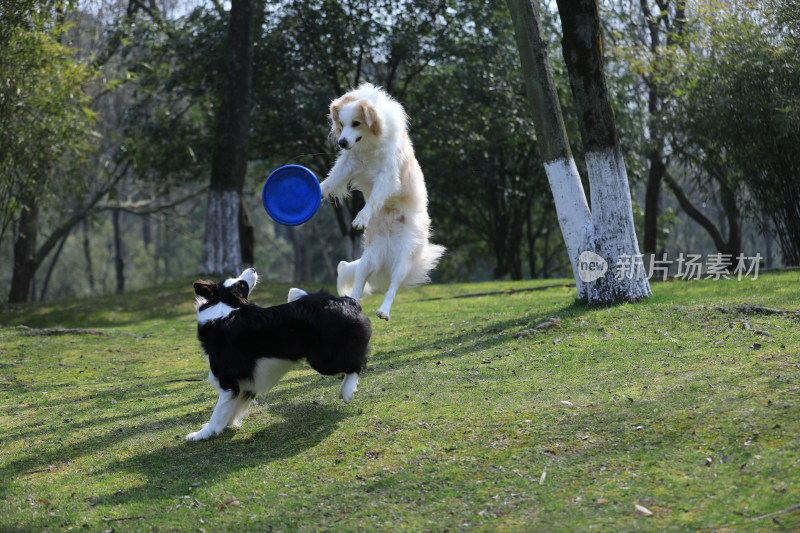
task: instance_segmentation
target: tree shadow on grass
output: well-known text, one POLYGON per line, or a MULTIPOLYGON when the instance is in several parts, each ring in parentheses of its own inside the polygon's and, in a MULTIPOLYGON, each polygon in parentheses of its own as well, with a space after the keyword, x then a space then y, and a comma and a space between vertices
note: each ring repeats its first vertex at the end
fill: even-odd
MULTIPOLYGON (((362 386, 369 386, 374 377, 387 372, 409 368, 422 371, 434 368, 443 361, 475 357, 486 358, 480 353, 511 342, 509 338, 516 331, 533 327, 553 316, 558 316, 564 321, 573 320, 598 309, 575 301, 554 310, 541 311, 502 320, 488 320, 466 332, 459 331, 449 335, 420 341, 396 349, 373 351, 368 358, 367 371, 362 374, 362 386)), ((319 383, 332 379, 326 376, 312 376, 295 373, 283 379, 280 391, 272 391, 270 395, 287 394, 290 390, 292 395, 306 394, 326 387, 334 389, 339 386, 319 383)), ((529 340, 519 339, 519 347, 528 347, 529 340)), ((540 334, 550 336, 559 334, 548 331, 540 334)))
POLYGON ((219 436, 201 442, 181 442, 175 445, 164 445, 159 449, 146 451, 111 464, 101 474, 131 473, 147 479, 144 485, 132 489, 108 493, 97 497, 96 504, 117 505, 129 503, 138 503, 189 494, 192 488, 226 478, 240 471, 297 455, 316 446, 336 431, 342 421, 355 414, 340 408, 317 404, 313 402, 282 403, 268 408, 279 419, 255 433, 242 438, 235 429, 228 428, 219 436))
MULTIPOLYGON (((428 340, 405 347, 392 350, 383 350, 371 355, 371 362, 389 362, 396 368, 409 365, 418 365, 427 361, 456 358, 479 352, 509 342, 509 337, 515 331, 531 328, 553 316, 559 316, 563 321, 571 320, 598 309, 584 305, 578 302, 574 302, 557 309, 537 312, 502 320, 487 320, 482 326, 473 328, 472 331, 460 332, 433 340, 428 340), (418 354, 412 361, 405 360, 406 356, 418 354)), ((551 335, 547 331, 544 335, 551 335)))
MULTIPOLYGON (((126 292, 123 296, 115 295, 100 296, 43 303, 33 302, 10 306, 0 304, 0 323, 11 327, 23 324, 33 328, 51 328, 56 327, 93 329, 135 327, 146 321, 171 321, 183 316, 187 317, 187 325, 194 312, 195 295, 192 288, 193 281, 204 276, 192 276, 156 287, 144 288, 126 292)), ((258 293, 253 300, 260 305, 275 305, 285 302, 289 284, 265 281, 259 283, 258 293)), ((112 336, 119 333, 109 331, 112 336)))

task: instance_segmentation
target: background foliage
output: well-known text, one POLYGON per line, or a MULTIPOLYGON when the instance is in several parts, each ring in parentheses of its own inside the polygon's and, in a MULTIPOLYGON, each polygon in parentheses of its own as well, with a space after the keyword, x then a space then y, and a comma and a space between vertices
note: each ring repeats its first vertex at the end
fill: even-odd
MULTIPOLYGON (((324 206, 308 224, 294 229, 274 225, 260 209, 260 187, 270 170, 286 163, 304 164, 323 179, 336 156, 328 137, 327 108, 331 99, 364 80, 385 86, 406 108, 410 117, 411 136, 427 179, 435 238, 450 250, 434 277, 439 281, 545 277, 567 273, 566 255, 536 146, 505 3, 474 0, 340 2, 340 0, 260 2, 255 46, 250 169, 245 191, 256 228, 256 266, 271 279, 330 282, 338 260, 358 254, 359 235, 348 228, 360 200, 358 194, 343 206, 324 206)), ((35 276, 34 298, 63 297, 141 286, 197 270, 204 204, 225 48, 227 13, 219 2, 129 2, 122 0, 58 3, 13 0, 2 4, 0 122, 8 133, 2 137, 0 188, 4 232, 0 234, 0 253, 10 258, 29 190, 41 201, 40 241, 58 234, 35 276)), ((750 256, 761 253, 767 266, 796 263, 797 191, 795 146, 798 139, 798 7, 795 1, 774 2, 697 0, 685 3, 686 28, 677 45, 654 54, 644 45, 649 23, 636 1, 602 2, 608 79, 632 186, 637 224, 644 229, 643 197, 650 149, 655 136, 665 139, 665 165, 678 184, 724 232, 726 220, 719 187, 701 161, 712 162, 732 184, 743 220, 742 251, 750 256), (664 103, 657 116, 647 112, 647 83, 658 82, 664 103)), ((714 242, 685 214, 665 187, 658 208, 659 249, 671 254, 716 252, 714 242)), ((543 18, 570 138, 580 167, 581 148, 560 55, 558 16, 544 2, 543 18)), ((12 265, 0 262, 0 286, 9 287, 12 265)), ((651 16, 672 15, 680 2, 672 1, 651 16)), ((671 36, 662 24, 662 43, 671 36)))

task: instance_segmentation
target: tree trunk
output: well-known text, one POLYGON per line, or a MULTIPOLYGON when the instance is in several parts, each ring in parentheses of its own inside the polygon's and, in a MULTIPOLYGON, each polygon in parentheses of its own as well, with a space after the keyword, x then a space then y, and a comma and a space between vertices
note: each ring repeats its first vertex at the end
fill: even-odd
POLYGON ((664 177, 665 169, 662 159, 661 150, 655 149, 651 151, 649 158, 650 166, 647 177, 644 211, 644 237, 643 250, 645 254, 654 254, 658 253, 658 221, 661 186, 664 177))
POLYGON ((27 200, 22 201, 25 207, 21 210, 18 235, 13 246, 13 268, 11 285, 8 299, 10 303, 28 302, 32 296, 33 282, 38 266, 36 258, 36 243, 38 231, 38 222, 39 210, 38 201, 31 195, 27 200))
MULTIPOLYGON (((660 212, 660 197, 662 185, 666 171, 666 167, 663 160, 664 139, 656 133, 657 128, 651 128, 651 142, 653 147, 649 157, 650 166, 647 179, 644 212, 644 229, 643 250, 645 254, 658 254, 658 216, 660 212)), ((676 37, 682 35, 685 21, 685 0, 678 0, 675 4, 674 18, 671 23, 667 10, 668 4, 657 2, 658 12, 654 15, 651 11, 648 0, 640 0, 640 8, 647 24, 650 39, 649 48, 653 58, 657 59, 660 52, 662 31, 667 35, 666 44, 667 50, 677 44, 676 37), (664 26, 663 31, 659 27, 662 22, 664 26)), ((651 118, 655 118, 659 112, 661 100, 661 96, 656 74, 650 77, 642 75, 642 80, 647 85, 648 101, 648 112, 651 118)))
POLYGON ((646 272, 643 265, 634 226, 630 193, 624 161, 619 144, 603 151, 587 152, 585 156, 590 183, 592 212, 592 221, 588 230, 587 249, 603 258, 608 266, 607 273, 592 283, 587 283, 587 301, 591 303, 604 304, 639 301, 652 295, 646 272))
POLYGON ((121 171, 107 185, 102 187, 94 193, 86 204, 72 213, 66 220, 55 228, 42 245, 37 248, 36 244, 39 227, 39 201, 34 192, 24 191, 20 196, 20 200, 23 207, 20 217, 18 237, 14 246, 14 259, 11 288, 9 294, 9 302, 16 302, 28 301, 32 296, 33 283, 36 272, 50 253, 72 230, 76 225, 85 220, 100 200, 124 177, 131 163, 125 162, 121 171))
POLYGON ((578 289, 578 298, 592 304, 605 304, 640 300, 652 294, 645 273, 634 268, 641 259, 635 233, 628 180, 604 80, 598 8, 594 0, 559 0, 558 5, 564 33, 562 45, 579 120, 589 177, 592 211, 588 207, 578 172, 569 148, 542 31, 537 0, 507 0, 511 11, 537 133, 559 220, 578 289), (618 271, 628 260, 631 270, 618 271))
POLYGON ((125 282, 124 269, 125 263, 124 263, 123 240, 121 236, 121 232, 120 219, 121 213, 119 209, 112 211, 112 222, 114 239, 115 261, 115 277, 116 281, 115 294, 123 294, 125 282))
POLYGON ((202 255, 201 272, 208 275, 213 274, 234 275, 242 271, 241 254, 241 247, 239 239, 239 216, 241 196, 237 190, 218 190, 211 188, 208 193, 208 204, 206 217, 202 255))
MULTIPOLYGON (((650 166, 647 179, 644 212, 644 254, 657 254, 659 200, 665 168, 662 159, 662 150, 663 142, 659 139, 653 140, 654 146, 649 155, 650 166)), ((660 42, 659 23, 659 17, 652 16, 647 0, 640 0, 640 7, 647 23, 650 36, 650 51, 653 56, 657 55, 660 42)), ((657 114, 659 106, 659 96, 656 82, 647 80, 643 75, 648 91, 648 112, 652 118, 657 114)))
POLYGON ((511 14, 526 83, 526 90, 531 107, 539 148, 555 203, 557 215, 572 267, 579 300, 585 297, 584 284, 579 275, 578 264, 585 227, 591 217, 581 181, 569 145, 547 52, 547 44, 543 37, 538 5, 538 0, 507 0, 511 14))
POLYGON ((604 75, 600 19, 596 0, 557 0, 563 30, 562 49, 578 114, 590 186, 592 219, 587 241, 587 248, 604 259, 609 267, 606 274, 587 286, 587 298, 589 302, 604 304, 626 301, 638 301, 652 294, 644 269, 639 270, 641 259, 634 224, 629 184, 604 75))
POLYGON ((243 198, 241 201, 239 219, 239 235, 242 257, 241 255, 242 264, 246 266, 255 266, 255 229, 248 209, 243 198))
POLYGON ((86 264, 87 279, 90 291, 93 293, 95 289, 95 282, 93 270, 93 264, 91 251, 89 219, 88 217, 83 220, 83 251, 86 264))
POLYGON ((241 194, 247 170, 250 118, 250 92, 251 88, 255 9, 255 0, 232 0, 231 5, 226 58, 228 67, 220 106, 212 159, 212 163, 201 267, 202 274, 238 274, 243 266, 240 227, 241 194))

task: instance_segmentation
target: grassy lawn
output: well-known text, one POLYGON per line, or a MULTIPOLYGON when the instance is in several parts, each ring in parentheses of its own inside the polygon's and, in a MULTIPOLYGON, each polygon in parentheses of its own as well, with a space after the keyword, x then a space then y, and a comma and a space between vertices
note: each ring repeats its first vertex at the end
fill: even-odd
MULTIPOLYGON (((381 298, 373 296, 363 302, 374 327, 371 360, 352 405, 336 399, 339 381, 300 367, 255 405, 242 427, 205 442, 187 443, 183 437, 207 421, 216 399, 196 337, 191 280, 115 297, 0 309, 0 531, 532 531, 800 531, 800 356, 800 316, 746 312, 744 304, 800 311, 800 272, 762 274, 756 279, 659 283, 652 286, 656 296, 641 304, 591 309, 574 303, 574 289, 560 286, 539 290, 522 290, 555 283, 543 281, 428 286, 399 294, 389 324, 373 317, 381 298), (556 314, 561 325, 529 336, 514 337, 556 314), (35 328, 81 328, 93 331, 45 335, 35 328)), ((264 283, 255 290, 256 303, 267 305, 284 301, 288 286, 264 283)))

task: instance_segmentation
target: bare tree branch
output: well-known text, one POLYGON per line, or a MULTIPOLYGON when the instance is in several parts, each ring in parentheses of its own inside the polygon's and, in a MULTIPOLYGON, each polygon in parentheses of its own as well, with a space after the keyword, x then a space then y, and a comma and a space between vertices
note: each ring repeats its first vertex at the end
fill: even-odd
POLYGON ((208 191, 209 186, 208 185, 165 204, 154 205, 157 200, 156 198, 151 198, 146 200, 118 202, 100 205, 96 206, 92 211, 99 212, 110 210, 117 210, 137 215, 149 215, 165 211, 173 208, 208 191))
POLYGON ((705 229, 714 242, 716 249, 721 250, 727 248, 728 243, 723 236, 719 227, 690 200, 683 189, 671 175, 669 172, 664 172, 664 182, 668 185, 675 195, 680 205, 690 218, 694 220, 705 229))
POLYGON ((69 219, 54 230, 53 232, 37 251, 35 259, 37 264, 41 264, 50 252, 63 237, 71 231, 73 227, 83 220, 94 208, 98 202, 118 184, 126 174, 131 164, 130 160, 125 162, 121 171, 95 193, 85 205, 74 213, 69 219))

